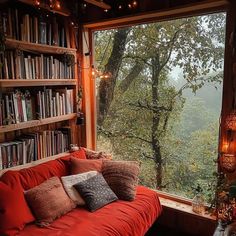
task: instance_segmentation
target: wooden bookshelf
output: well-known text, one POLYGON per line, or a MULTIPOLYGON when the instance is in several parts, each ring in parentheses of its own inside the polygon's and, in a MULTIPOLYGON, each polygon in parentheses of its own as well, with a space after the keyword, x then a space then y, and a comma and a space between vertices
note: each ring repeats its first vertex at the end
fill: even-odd
POLYGON ((78 128, 76 125, 77 110, 78 78, 78 72, 77 59, 80 58, 77 51, 75 37, 76 33, 70 23, 70 19, 65 17, 70 14, 62 4, 59 10, 51 9, 44 1, 40 1, 41 15, 39 10, 35 11, 36 6, 34 0, 16 0, 24 4, 16 4, 13 8, 11 4, 5 4, 2 12, 0 22, 6 22, 2 25, 6 39, 5 43, 6 49, 0 58, 0 88, 1 92, 0 97, 0 164, 0 174, 10 169, 19 169, 35 165, 49 160, 58 158, 66 154, 64 153, 49 157, 45 156, 69 150, 70 143, 78 143, 78 128), (5 168, 16 164, 15 160, 22 160, 16 163, 33 162, 6 169, 5 168), (17 124, 4 125, 10 120, 19 121, 17 124), (45 13, 49 15, 47 19, 42 19, 45 13), (43 118, 31 120, 34 116, 43 118), (58 14, 49 14, 44 10, 58 14), (57 143, 59 148, 55 149, 57 143), (35 112, 40 115, 35 116, 35 112), (49 116, 53 117, 45 118, 49 116))
POLYGON ((76 113, 70 113, 72 114, 63 115, 55 117, 53 117, 37 120, 33 120, 25 122, 20 122, 22 123, 8 125, 4 126, 0 126, 0 134, 3 133, 19 130, 39 126, 50 124, 57 122, 65 121, 67 120, 71 120, 75 118, 76 117, 76 113))
POLYGON ((77 81, 74 79, 37 79, 33 80, 21 79, 3 79, 1 80, 0 81, 0 88, 5 88, 9 87, 10 88, 17 87, 21 87, 40 86, 55 86, 66 85, 64 86, 71 85, 76 85, 77 81))
POLYGON ((76 55, 76 49, 72 48, 68 48, 56 46, 52 46, 44 44, 33 43, 29 42, 16 40, 14 39, 6 38, 6 47, 8 48, 15 49, 32 52, 39 53, 59 54, 69 53, 75 55, 76 55))
POLYGON ((31 162, 23 165, 20 165, 12 167, 6 169, 0 170, 0 176, 2 175, 9 170, 18 170, 31 167, 36 166, 36 165, 44 163, 48 161, 57 159, 62 157, 68 154, 70 152, 66 152, 62 153, 52 156, 44 158, 34 161, 31 162))

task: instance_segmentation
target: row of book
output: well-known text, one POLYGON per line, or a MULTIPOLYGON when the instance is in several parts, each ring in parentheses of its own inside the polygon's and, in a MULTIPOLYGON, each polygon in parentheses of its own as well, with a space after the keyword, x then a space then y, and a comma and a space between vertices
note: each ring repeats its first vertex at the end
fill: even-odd
POLYGON ((71 140, 71 129, 67 127, 52 131, 50 130, 46 130, 41 132, 29 134, 19 137, 15 141, 0 143, 0 169, 4 169, 28 163, 61 153, 68 151, 71 140))
POLYGON ((74 102, 73 95, 73 89, 62 88, 64 89, 48 89, 40 90, 36 92, 36 101, 27 89, 25 92, 18 90, 3 95, 0 99, 0 126, 13 124, 17 124, 23 122, 29 121, 35 119, 43 119, 51 117, 59 116, 68 114, 73 113, 74 102))
POLYGON ((33 115, 34 113, 32 99, 30 92, 27 90, 23 92, 19 90, 15 90, 17 91, 9 93, 3 95, 0 99, 0 126, 5 125, 15 124, 18 123, 31 120, 34 118, 33 115))
POLYGON ((3 29, 6 36, 13 39, 20 40, 33 43, 38 43, 58 46, 70 48, 71 47, 70 38, 72 36, 70 31, 70 27, 68 23, 62 23, 58 22, 56 16, 50 17, 44 17, 31 14, 25 14, 17 9, 15 8, 8 8, 4 13, 4 11, 0 14, 3 29))
POLYGON ((4 65, 0 67, 0 79, 75 79, 74 70, 74 64, 68 65, 63 58, 65 57, 59 58, 61 57, 57 58, 53 56, 46 56, 42 54, 39 56, 27 54, 17 50, 13 51, 7 51, 2 55, 0 57, 0 65, 4 65))
POLYGON ((64 88, 62 89, 58 89, 54 90, 50 89, 46 89, 43 91, 39 91, 37 94, 37 102, 39 118, 40 119, 64 115, 68 114, 73 113, 74 100, 73 95, 73 89, 70 89, 64 88))

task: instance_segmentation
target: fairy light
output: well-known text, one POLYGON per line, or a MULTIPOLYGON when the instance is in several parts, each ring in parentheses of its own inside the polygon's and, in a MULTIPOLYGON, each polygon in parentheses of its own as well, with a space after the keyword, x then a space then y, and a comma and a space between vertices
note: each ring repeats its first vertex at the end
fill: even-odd
POLYGON ((37 0, 35 2, 35 4, 37 7, 40 6, 40 2, 41 1, 37 0))
POLYGON ((132 5, 133 5, 134 8, 137 7, 137 1, 133 1, 132 5))
POLYGON ((56 9, 60 9, 61 7, 60 1, 56 1, 55 6, 56 9))
POLYGON ((120 11, 122 9, 122 5, 119 5, 118 8, 120 11))

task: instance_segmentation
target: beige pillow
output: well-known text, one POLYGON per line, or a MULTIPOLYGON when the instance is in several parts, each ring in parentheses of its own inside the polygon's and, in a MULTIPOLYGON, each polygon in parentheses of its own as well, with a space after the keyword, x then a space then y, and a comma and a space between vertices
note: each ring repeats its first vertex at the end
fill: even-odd
POLYGON ((77 205, 69 198, 64 189, 58 177, 53 177, 39 185, 25 192, 25 196, 28 203, 33 212, 36 219, 36 224, 43 226, 47 226, 56 219, 70 211, 77 205))
POLYGON ((80 205, 80 206, 85 205, 85 202, 78 192, 73 186, 74 185, 83 181, 87 180, 92 177, 98 174, 98 172, 96 171, 91 171, 87 172, 80 174, 73 175, 61 177, 61 178, 64 188, 71 199, 72 200, 73 200, 75 204, 80 205))

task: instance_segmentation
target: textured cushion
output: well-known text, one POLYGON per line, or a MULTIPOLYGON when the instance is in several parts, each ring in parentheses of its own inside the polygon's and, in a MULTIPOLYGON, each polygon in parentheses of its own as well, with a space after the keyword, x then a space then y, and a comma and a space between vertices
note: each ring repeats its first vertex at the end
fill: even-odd
POLYGON ((24 225, 33 221, 34 221, 34 219, 30 210, 25 201, 23 191, 20 185, 16 182, 13 188, 7 185, 0 181, 0 235, 15 235, 19 230, 23 229, 24 225))
POLYGON ((112 191, 101 174, 100 173, 86 180, 78 183, 74 185, 76 189, 81 195, 85 201, 87 206, 90 212, 91 211, 92 212, 110 203, 118 199, 114 192, 112 191))
POLYGON ((53 177, 48 180, 37 186, 27 191, 25 194, 26 199, 34 214, 37 220, 37 224, 41 226, 45 226, 51 223, 52 221, 73 209, 76 205, 74 203, 67 195, 58 177, 53 177))
POLYGON ((110 160, 112 159, 112 155, 110 153, 102 152, 95 151, 85 148, 83 148, 85 152, 87 160, 88 159, 105 159, 110 160))
POLYGON ((96 171, 101 172, 102 166, 102 160, 84 160, 75 158, 71 158, 71 173, 72 175, 86 172, 91 171, 96 171))
POLYGON ((75 204, 80 205, 85 205, 85 202, 80 195, 73 186, 75 184, 88 179, 98 174, 98 172, 96 171, 89 171, 91 172, 87 172, 80 174, 67 176, 61 177, 61 178, 64 188, 69 196, 75 203, 75 204))
POLYGON ((129 201, 134 200, 136 193, 136 187, 138 183, 139 166, 138 162, 132 161, 103 161, 102 173, 106 181, 111 188, 120 200, 127 200, 129 201))

